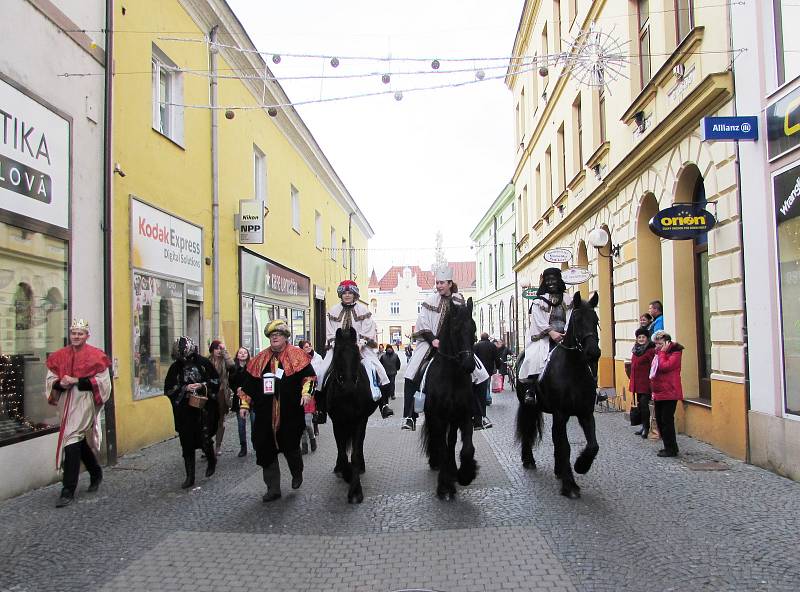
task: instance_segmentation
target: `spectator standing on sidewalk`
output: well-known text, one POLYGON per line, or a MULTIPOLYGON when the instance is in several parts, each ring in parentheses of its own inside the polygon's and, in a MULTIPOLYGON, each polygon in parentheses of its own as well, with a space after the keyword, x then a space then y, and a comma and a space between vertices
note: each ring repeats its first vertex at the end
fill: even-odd
POLYGON ((250 423, 251 435, 254 421, 254 414, 250 408, 249 404, 241 399, 237 393, 238 389, 242 384, 247 364, 250 359, 250 353, 248 349, 244 347, 240 347, 237 352, 234 361, 234 365, 230 372, 229 379, 229 385, 232 392, 231 409, 237 416, 237 420, 240 448, 238 457, 243 457, 247 455, 247 424, 250 423))
POLYGON ((656 332, 664 330, 663 310, 663 306, 662 302, 658 300, 653 300, 648 307, 648 314, 650 314, 653 319, 648 328, 650 333, 653 337, 656 332))
MULTIPOLYGON (((312 397, 311 401, 304 406, 304 414, 305 428, 301 438, 301 454, 308 454, 309 450, 309 444, 312 452, 317 450, 316 436, 318 432, 317 428, 314 422, 314 417, 317 410, 316 403, 316 398, 312 397)), ((324 362, 322 357, 314 351, 313 347, 309 341, 305 340, 301 340, 298 345, 309 357, 312 366, 316 375, 324 362)))
POLYGON ((480 339, 473 347, 474 353, 483 365, 489 376, 485 381, 473 385, 474 402, 473 409, 473 428, 478 429, 491 428, 492 424, 486 415, 486 408, 487 400, 490 395, 490 390, 491 376, 495 374, 497 367, 498 355, 498 351, 496 347, 489 339, 489 335, 485 332, 481 334, 480 339))
POLYGON ((197 353, 197 347, 189 337, 183 335, 173 343, 172 353, 173 363, 166 374, 163 394, 171 400, 176 432, 178 433, 186 470, 186 478, 181 486, 184 490, 195 483, 195 450, 201 448, 206 455, 208 462, 206 477, 212 476, 215 471, 217 461, 213 446, 212 439, 217 430, 219 408, 216 400, 219 387, 219 377, 211 362, 197 353), (205 402, 200 401, 202 397, 208 398, 205 402))
POLYGON ((412 344, 407 344, 405 348, 405 354, 407 359, 407 363, 409 362, 413 354, 413 349, 411 345, 412 344))
POLYGON ((665 447, 657 453, 659 457, 676 457, 679 451, 677 444, 674 422, 674 416, 678 400, 683 400, 683 396, 680 376, 683 346, 676 342, 672 342, 671 336, 664 331, 658 331, 653 336, 656 351, 649 374, 652 396, 654 403, 657 426, 665 447))
POLYGON ((46 386, 47 401, 50 405, 58 406, 61 419, 56 452, 56 469, 63 469, 62 488, 56 507, 64 507, 74 501, 74 493, 78 483, 81 461, 90 475, 89 493, 97 491, 102 480, 102 470, 97 459, 101 443, 100 412, 111 395, 110 361, 103 351, 86 343, 90 335, 88 322, 82 318, 72 321, 69 332, 70 344, 50 354, 45 362, 47 367, 46 386))
POLYGON ((217 403, 219 410, 218 424, 215 439, 216 443, 215 452, 218 457, 222 455, 221 449, 225 431, 225 418, 231 407, 232 399, 232 394, 229 383, 229 375, 234 366, 234 361, 230 356, 223 341, 217 339, 212 341, 209 347, 210 360, 216 371, 219 377, 219 387, 217 399, 217 403))
POLYGON ((507 358, 509 354, 509 350, 508 348, 502 339, 499 339, 496 344, 498 352, 498 370, 503 377, 505 383, 505 378, 508 374, 507 358))
POLYGON ((390 397, 391 399, 395 399, 395 388, 396 376, 399 371, 401 364, 399 356, 396 354, 392 345, 387 345, 383 354, 379 360, 386 372, 389 379, 390 397))
POLYGON ((650 423, 650 416, 649 405, 651 398, 651 388, 649 375, 652 362, 656 352, 655 345, 650 339, 649 330, 645 327, 641 327, 635 331, 636 343, 632 350, 629 390, 636 395, 637 406, 640 411, 642 420, 641 427, 635 434, 647 439, 650 423))

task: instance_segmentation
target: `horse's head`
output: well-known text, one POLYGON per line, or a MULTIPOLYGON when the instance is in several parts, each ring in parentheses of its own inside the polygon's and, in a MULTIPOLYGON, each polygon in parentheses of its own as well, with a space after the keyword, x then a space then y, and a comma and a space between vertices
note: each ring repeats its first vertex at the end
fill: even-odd
POLYGON ((599 346, 599 337, 598 333, 599 319, 595 309, 600 299, 596 291, 589 301, 583 301, 579 292, 574 295, 572 302, 573 307, 570 319, 570 332, 575 344, 579 345, 591 366, 594 368, 601 354, 599 346))
POLYGON ((440 338, 440 352, 447 357, 455 358, 464 371, 471 373, 475 370, 475 361, 473 351, 473 346, 475 342, 476 327, 472 316, 473 302, 470 297, 465 306, 455 304, 450 307, 450 311, 442 330, 440 338))
POLYGON ((333 377, 341 386, 350 385, 354 385, 358 379, 360 367, 360 354, 357 339, 357 332, 351 327, 347 329, 340 328, 336 330, 334 345, 334 352, 331 364, 331 370, 333 377))

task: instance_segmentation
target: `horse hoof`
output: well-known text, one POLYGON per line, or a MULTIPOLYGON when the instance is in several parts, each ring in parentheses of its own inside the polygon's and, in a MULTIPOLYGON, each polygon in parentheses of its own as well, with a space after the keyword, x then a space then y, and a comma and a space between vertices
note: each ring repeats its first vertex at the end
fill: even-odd
POLYGON ((591 467, 592 463, 594 459, 585 457, 578 457, 575 462, 574 467, 575 471, 579 474, 584 474, 588 472, 591 467))

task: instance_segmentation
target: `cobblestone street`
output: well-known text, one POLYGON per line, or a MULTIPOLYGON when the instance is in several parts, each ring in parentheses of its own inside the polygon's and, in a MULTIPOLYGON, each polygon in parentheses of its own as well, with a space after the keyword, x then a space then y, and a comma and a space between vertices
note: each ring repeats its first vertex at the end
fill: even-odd
MULTIPOLYGON (((229 418, 223 455, 213 478, 199 477, 196 488, 182 492, 183 467, 177 440, 166 441, 120 459, 118 466, 108 469, 99 494, 85 494, 89 476, 82 474, 77 503, 61 511, 54 508, 60 485, 46 487, 0 504, 0 590, 20 592, 51 590, 183 590, 197 592, 220 590, 340 590, 389 591, 416 587, 441 591, 514 590, 797 590, 800 553, 800 485, 730 458, 701 443, 679 435, 680 459, 656 458, 659 442, 636 439, 621 412, 596 413, 601 453, 589 474, 579 477, 583 497, 575 502, 560 496, 552 471, 552 448, 548 438, 537 450, 538 472, 523 470, 512 438, 516 395, 509 391, 496 395, 488 413, 496 427, 476 433, 479 478, 450 503, 434 497, 435 478, 418 450, 418 434, 400 430, 401 399, 392 402, 396 415, 387 421, 372 417, 367 436, 365 500, 361 506, 347 505, 345 485, 331 473, 336 454, 330 424, 322 425, 319 450, 307 456, 303 488, 291 491, 284 463, 283 499, 267 505, 260 501, 265 489, 253 455, 239 459, 235 421, 229 418)), ((571 431, 574 457, 583 440, 575 421, 571 431)))

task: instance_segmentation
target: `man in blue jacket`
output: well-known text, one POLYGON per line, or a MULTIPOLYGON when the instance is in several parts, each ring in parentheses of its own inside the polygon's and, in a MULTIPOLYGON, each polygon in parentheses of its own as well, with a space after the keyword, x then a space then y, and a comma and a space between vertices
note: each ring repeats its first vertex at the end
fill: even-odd
POLYGON ((663 305, 661 301, 655 300, 649 303, 648 310, 649 313, 654 319, 648 327, 651 337, 656 331, 664 331, 663 309, 663 305))

